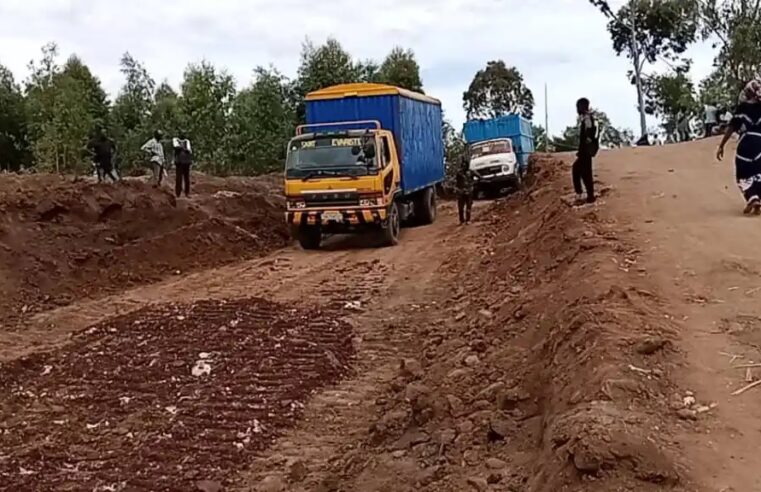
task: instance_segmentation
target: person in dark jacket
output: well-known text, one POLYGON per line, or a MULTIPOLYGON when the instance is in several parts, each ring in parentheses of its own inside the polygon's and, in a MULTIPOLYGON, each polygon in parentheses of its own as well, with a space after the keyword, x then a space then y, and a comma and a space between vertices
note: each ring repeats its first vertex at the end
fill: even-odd
POLYGON ((729 123, 725 134, 717 150, 717 159, 722 161, 724 154, 724 147, 734 133, 739 133, 741 137, 737 147, 735 163, 737 185, 743 194, 746 203, 744 213, 748 214, 761 215, 761 78, 757 78, 748 83, 740 95, 739 103, 729 123))
POLYGON ((587 98, 582 98, 577 101, 577 110, 579 117, 579 145, 577 154, 577 158, 572 167, 572 176, 574 189, 577 196, 577 203, 594 203, 596 199, 594 191, 593 159, 597 154, 599 150, 599 139, 598 128, 593 114, 590 107, 590 102, 587 98), (586 200, 584 197, 584 191, 586 191, 586 200))
POLYGON ((107 137, 105 130, 101 129, 96 137, 88 143, 88 147, 93 157, 93 162, 95 163, 98 176, 98 182, 105 181, 108 177, 114 182, 120 181, 118 175, 114 172, 113 159, 116 149, 115 143, 107 137))
POLYGON ((188 197, 190 193, 190 172, 193 160, 193 156, 190 141, 186 138, 184 133, 180 133, 178 138, 173 138, 174 160, 176 176, 176 184, 175 191, 177 197, 180 197, 184 189, 185 196, 188 197))
POLYGON ((471 219, 471 211, 473 202, 474 186, 474 176, 470 168, 470 160, 467 151, 463 157, 458 171, 455 178, 455 186, 457 195, 458 209, 460 224, 468 224, 471 219))

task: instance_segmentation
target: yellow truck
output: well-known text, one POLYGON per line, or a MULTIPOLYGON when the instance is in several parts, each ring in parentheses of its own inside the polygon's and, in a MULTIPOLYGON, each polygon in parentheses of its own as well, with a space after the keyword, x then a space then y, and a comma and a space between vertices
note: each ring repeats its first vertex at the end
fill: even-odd
POLYGON ((297 128, 296 135, 289 143, 285 169, 286 219, 303 249, 318 249, 325 235, 348 233, 380 233, 385 245, 398 244, 402 224, 430 224, 436 219, 436 185, 444 180, 444 151, 441 104, 434 98, 388 85, 376 84, 347 84, 328 88, 308 94, 306 98, 306 124, 297 128))

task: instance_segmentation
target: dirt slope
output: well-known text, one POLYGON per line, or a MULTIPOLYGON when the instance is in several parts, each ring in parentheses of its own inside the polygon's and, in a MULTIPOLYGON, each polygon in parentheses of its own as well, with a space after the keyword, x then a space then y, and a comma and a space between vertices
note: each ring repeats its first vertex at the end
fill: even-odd
POLYGON ((647 274, 669 300, 669 314, 679 322, 679 349, 684 353, 684 365, 675 378, 682 388, 693 392, 698 401, 718 404, 718 408, 695 421, 685 421, 679 441, 698 482, 708 490, 735 492, 761 490, 761 455, 757 452, 761 417, 761 393, 757 387, 737 397, 730 394, 746 385, 746 375, 751 381, 761 377, 761 369, 732 368, 761 361, 761 249, 761 224, 758 217, 742 216, 743 200, 734 183, 733 153, 728 151, 726 161, 718 164, 714 158, 717 138, 700 142, 649 149, 641 149, 603 155, 599 163, 599 177, 616 188, 605 207, 641 246, 647 274))
MULTIPOLYGON (((569 190, 568 164, 543 158, 527 190, 501 202, 479 204, 474 225, 456 226, 452 204, 444 204, 436 225, 405 230, 399 247, 377 249, 356 238, 333 238, 322 252, 306 252, 289 247, 258 258, 232 261, 188 274, 111 290, 25 317, 21 330, 0 330, 0 443, 0 483, 45 489, 64 482, 69 490, 151 490, 360 491, 365 492, 755 490, 755 390, 731 399, 728 392, 743 385, 744 371, 729 366, 757 359, 755 330, 761 323, 753 297, 760 292, 753 265, 755 233, 746 230, 752 219, 739 217, 728 168, 714 167, 706 157, 710 143, 621 151, 602 155, 598 166, 604 197, 595 207, 571 208, 562 199, 569 190)), ((200 199, 186 213, 210 214, 223 208, 200 199)), ((229 216, 244 201, 227 202, 229 216)))
POLYGON ((143 181, 129 180, 117 185, 99 185, 89 182, 76 183, 49 175, 29 176, 1 175, 0 183, 0 323, 9 323, 54 306, 62 306, 86 298, 96 298, 137 285, 155 282, 169 275, 217 266, 231 261, 262 254, 285 244, 287 236, 281 217, 281 201, 271 180, 219 179, 200 176, 195 177, 197 196, 177 202, 168 189, 156 190, 143 181))

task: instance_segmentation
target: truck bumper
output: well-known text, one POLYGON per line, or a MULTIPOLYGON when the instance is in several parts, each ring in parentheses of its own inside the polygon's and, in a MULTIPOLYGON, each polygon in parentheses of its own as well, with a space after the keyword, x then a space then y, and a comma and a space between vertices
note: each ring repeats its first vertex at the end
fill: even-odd
POLYGON ((366 226, 381 226, 385 221, 387 217, 387 210, 384 208, 374 208, 370 209, 330 210, 322 210, 318 211, 308 210, 299 211, 293 210, 286 211, 286 220, 289 225, 298 227, 301 226, 319 226, 328 233, 332 230, 341 231, 349 231, 366 226))
POLYGON ((512 183, 518 180, 517 172, 518 172, 516 167, 516 171, 511 173, 501 173, 484 176, 480 176, 477 184, 491 185, 495 185, 501 183, 512 183))

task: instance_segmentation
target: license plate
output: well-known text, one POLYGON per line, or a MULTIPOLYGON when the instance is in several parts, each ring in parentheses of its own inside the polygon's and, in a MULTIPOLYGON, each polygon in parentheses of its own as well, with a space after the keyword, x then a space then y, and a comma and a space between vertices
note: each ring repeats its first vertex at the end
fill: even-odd
POLYGON ((343 221, 343 215, 339 212, 326 212, 322 214, 322 220, 324 221, 341 222, 343 221))

